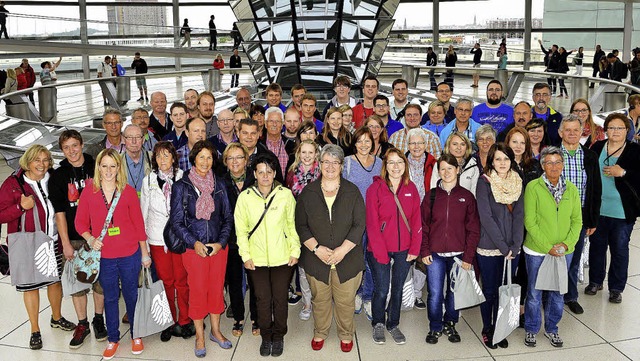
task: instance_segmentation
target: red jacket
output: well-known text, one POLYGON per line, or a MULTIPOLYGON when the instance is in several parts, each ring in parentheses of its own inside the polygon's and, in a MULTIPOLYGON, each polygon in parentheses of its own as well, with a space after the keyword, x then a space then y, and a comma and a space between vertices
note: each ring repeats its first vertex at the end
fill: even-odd
POLYGON ((224 60, 214 60, 213 64, 214 69, 223 69, 224 67, 224 60))
POLYGON ((372 184, 366 192, 366 220, 368 241, 367 250, 372 252, 378 263, 387 264, 391 261, 388 252, 398 252, 408 250, 411 255, 419 255, 422 238, 422 228, 420 214, 420 200, 416 186, 410 181, 408 185, 401 183, 396 193, 411 228, 411 233, 407 227, 395 202, 393 194, 385 180, 376 175, 372 184))
MULTIPOLYGON (((122 193, 112 218, 112 226, 120 228, 120 234, 111 236, 107 233, 104 238, 101 257, 110 259, 129 256, 136 252, 141 241, 145 241, 147 238, 139 200, 135 189, 127 184, 122 193)), ((93 188, 93 181, 87 181, 86 186, 79 199, 75 222, 76 230, 81 235, 88 230, 96 239, 100 236, 108 211, 101 191, 95 192, 93 188)))
POLYGON ((34 69, 29 65, 26 69, 22 68, 24 69, 24 73, 26 76, 27 83, 27 87, 26 88, 32 87, 35 85, 36 81, 36 75, 34 69))
POLYGON ((434 253, 463 252, 462 261, 472 264, 480 236, 480 224, 476 201, 472 193, 457 184, 449 193, 437 185, 436 189, 436 196, 433 211, 433 217, 431 217, 430 204, 430 190, 426 193, 421 206, 423 233, 421 252, 421 257, 425 257, 434 253))
MULTIPOLYGON (((433 155, 425 151, 426 156, 425 161, 423 172, 424 172, 424 189, 427 194, 431 187, 430 184, 432 173, 434 169, 437 171, 437 161, 433 155)), ((410 152, 408 151, 404 154, 409 157, 410 152)))
POLYGON ((374 108, 365 108, 363 103, 360 103, 352 108, 353 113, 353 117, 352 121, 353 121, 356 129, 357 129, 364 125, 366 118, 374 114, 374 108))
POLYGON ((37 208, 42 230, 46 230, 46 223, 47 219, 43 205, 40 202, 39 198, 33 190, 30 185, 25 182, 23 178, 24 170, 19 170, 16 175, 9 176, 3 183, 0 188, 0 223, 7 223, 7 234, 18 232, 20 220, 23 212, 20 206, 21 195, 23 194, 23 188, 26 196, 33 195, 35 202, 35 207, 26 211, 25 218, 25 231, 31 232, 35 231, 33 210, 37 208))
POLYGON ((28 83, 27 75, 24 73, 20 73, 22 74, 17 75, 16 80, 17 78, 17 90, 21 90, 29 88, 28 83))

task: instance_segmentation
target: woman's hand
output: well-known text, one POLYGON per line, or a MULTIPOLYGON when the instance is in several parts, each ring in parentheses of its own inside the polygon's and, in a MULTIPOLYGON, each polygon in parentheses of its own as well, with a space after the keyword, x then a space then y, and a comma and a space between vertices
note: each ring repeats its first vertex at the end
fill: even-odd
POLYGON ((332 255, 329 257, 328 264, 332 265, 336 265, 340 263, 348 252, 345 247, 341 246, 339 246, 334 250, 332 255))
POLYGON ((472 266, 471 264, 463 261, 462 264, 462 268, 465 270, 470 270, 472 266))
POLYGON ((408 254, 406 260, 407 262, 411 262, 416 259, 417 259, 417 257, 419 256, 415 255, 408 254))
MULTIPOLYGON (((221 244, 219 243, 210 243, 206 244, 206 247, 211 247, 213 248, 213 252, 210 253, 209 256, 215 256, 222 248, 221 244)), ((207 251, 208 253, 208 248, 207 251)))
POLYGON ((617 164, 616 164, 612 166, 607 166, 603 167, 603 171, 605 175, 605 176, 618 177, 622 177, 624 173, 624 170, 617 164))
POLYGON ((324 246, 319 246, 315 253, 315 254, 323 263, 328 264, 329 264, 329 260, 330 256, 334 253, 334 251, 324 246))
POLYGON ((512 252, 511 249, 505 257, 508 260, 512 260, 516 257, 512 255, 512 252))
POLYGON ((146 268, 148 268, 150 267, 152 262, 151 258, 147 255, 142 257, 142 262, 141 260, 142 265, 146 268))
POLYGON ((21 208, 25 210, 29 210, 33 208, 35 205, 35 201, 33 196, 32 195, 28 196, 25 196, 23 193, 21 196, 20 204, 21 208))
POLYGON ((208 252, 207 248, 202 242, 198 241, 196 241, 194 245, 194 250, 196 253, 198 255, 204 258, 208 256, 208 252))
POLYGON ((251 260, 247 260, 244 264, 245 269, 250 270, 255 270, 255 266, 252 260, 250 259, 251 260))
POLYGON ((97 239, 96 238, 93 242, 92 248, 97 251, 100 251, 103 245, 103 242, 101 240, 97 239))
POLYGON ((298 259, 294 257, 290 257, 288 264, 288 266, 292 267, 293 266, 297 264, 298 263, 298 259))
POLYGON ((431 255, 427 256, 422 258, 422 262, 426 265, 431 265, 433 262, 433 256, 431 255))
POLYGON ((63 252, 63 254, 66 259, 66 260, 71 261, 75 256, 75 251, 73 247, 70 242, 62 242, 63 252))

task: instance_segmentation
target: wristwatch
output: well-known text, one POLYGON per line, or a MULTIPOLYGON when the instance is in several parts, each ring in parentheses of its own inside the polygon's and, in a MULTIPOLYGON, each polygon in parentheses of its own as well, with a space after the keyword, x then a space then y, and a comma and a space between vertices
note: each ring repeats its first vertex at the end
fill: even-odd
POLYGON ((320 246, 319 243, 310 251, 315 254, 317 250, 318 250, 320 246))

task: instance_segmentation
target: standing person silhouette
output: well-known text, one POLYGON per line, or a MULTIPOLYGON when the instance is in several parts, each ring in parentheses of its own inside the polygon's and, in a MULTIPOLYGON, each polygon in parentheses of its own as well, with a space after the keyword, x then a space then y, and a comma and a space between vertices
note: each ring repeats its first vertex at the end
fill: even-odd
POLYGON ((183 47, 186 43, 190 50, 191 46, 191 41, 190 37, 191 29, 188 23, 188 19, 186 18, 185 17, 183 25, 180 30, 180 35, 184 37, 183 41, 180 45, 180 47, 183 47))
POLYGON ((0 37, 1 39, 3 32, 6 39, 9 39, 7 31, 6 22, 9 12, 4 6, 5 5, 3 1, 0 1, 0 37))
POLYGON ((213 50, 217 50, 217 32, 215 22, 214 24, 215 16, 213 15, 210 16, 209 27, 210 41, 209 50, 213 50), (212 48, 213 45, 213 49, 212 48))

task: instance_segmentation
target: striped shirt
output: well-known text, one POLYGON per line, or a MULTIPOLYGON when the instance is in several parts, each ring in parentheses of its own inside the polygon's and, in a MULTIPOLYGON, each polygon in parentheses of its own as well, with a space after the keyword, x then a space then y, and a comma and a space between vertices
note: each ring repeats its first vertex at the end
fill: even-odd
MULTIPOLYGON (((421 128, 425 135, 427 140, 426 147, 426 151, 436 158, 436 159, 440 157, 442 150, 441 144, 439 139, 437 135, 427 129, 421 128)), ((405 154, 409 150, 408 143, 409 140, 407 135, 409 130, 405 128, 405 129, 396 132, 390 137, 389 142, 399 149, 405 154)))
POLYGON ((585 200, 586 196, 585 191, 586 193, 587 176, 584 164, 584 151, 580 145, 575 152, 567 150, 562 144, 560 149, 563 151, 564 159, 564 166, 562 174, 564 178, 572 183, 577 187, 581 202, 581 206, 584 207, 585 200))

